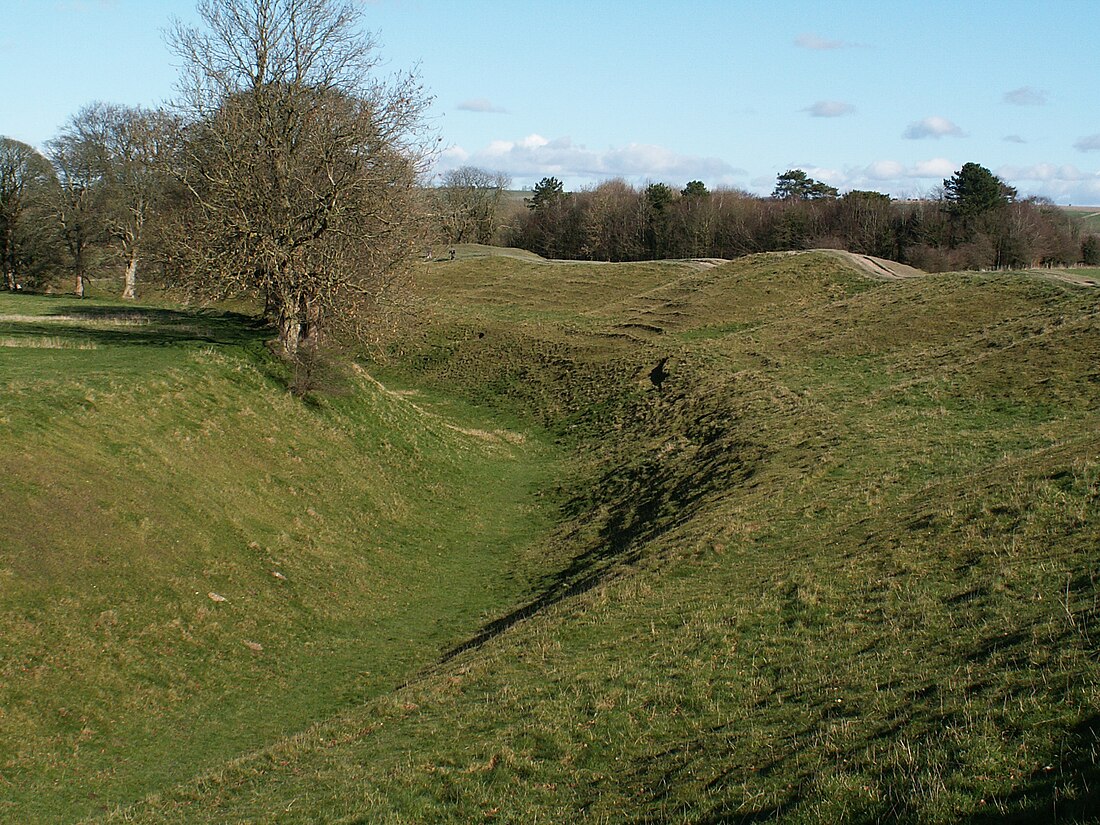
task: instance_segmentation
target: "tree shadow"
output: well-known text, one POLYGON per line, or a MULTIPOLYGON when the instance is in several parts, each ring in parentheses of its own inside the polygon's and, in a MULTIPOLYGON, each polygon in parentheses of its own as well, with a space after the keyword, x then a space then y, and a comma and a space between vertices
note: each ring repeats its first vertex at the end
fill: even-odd
POLYGON ((270 329, 261 318, 240 313, 208 309, 181 310, 138 306, 109 306, 67 302, 58 304, 38 320, 22 315, 19 320, 0 321, 0 332, 21 337, 63 338, 103 346, 170 346, 184 344, 207 344, 227 346, 243 346, 261 342, 270 335, 270 329))
POLYGON ((714 433, 678 458, 657 454, 636 462, 611 466, 562 506, 562 514, 574 526, 560 538, 566 544, 579 543, 582 548, 562 570, 542 581, 541 592, 527 604, 485 625, 477 634, 446 652, 440 661, 446 662, 465 651, 478 648, 518 623, 564 600, 583 594, 643 559, 648 544, 661 535, 690 521, 712 496, 751 479, 769 452, 760 445, 732 441, 721 433, 714 433), (594 520, 599 524, 594 537, 584 536, 594 520))

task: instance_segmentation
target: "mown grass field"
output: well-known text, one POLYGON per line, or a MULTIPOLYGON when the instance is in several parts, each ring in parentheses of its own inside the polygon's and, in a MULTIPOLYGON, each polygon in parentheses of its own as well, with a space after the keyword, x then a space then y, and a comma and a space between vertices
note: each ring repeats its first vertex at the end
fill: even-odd
POLYGON ((368 371, 390 391, 362 378, 351 393, 306 404, 288 396, 243 318, 181 314, 178 323, 208 330, 167 345, 97 341, 85 327, 62 334, 5 305, 0 337, 90 338, 98 349, 0 348, 4 420, 19 447, 0 478, 5 511, 37 509, 9 533, 32 537, 5 558, 5 634, 19 643, 0 665, 17 680, 0 701, 1 754, 1 781, 21 790, 0 817, 127 822, 1100 822, 1100 294, 1092 288, 1020 274, 955 274, 877 281, 824 254, 760 255, 712 268, 689 263, 557 264, 480 249, 421 269, 419 318, 368 371), (126 409, 139 446, 115 422, 126 409), (193 748, 177 731, 204 731, 193 748), (71 399, 52 418, 53 397, 71 399))

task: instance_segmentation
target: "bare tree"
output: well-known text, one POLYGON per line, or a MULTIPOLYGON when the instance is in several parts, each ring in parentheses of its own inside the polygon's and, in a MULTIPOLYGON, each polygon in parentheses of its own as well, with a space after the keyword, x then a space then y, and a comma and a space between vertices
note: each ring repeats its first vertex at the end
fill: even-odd
POLYGON ((464 166, 444 174, 437 192, 439 205, 439 217, 447 243, 492 243, 500 226, 504 194, 511 182, 511 178, 505 174, 468 166, 464 166))
POLYGON ((172 133, 172 122, 165 112, 137 107, 102 105, 102 116, 104 154, 107 207, 105 211, 106 230, 109 238, 119 251, 125 264, 124 287, 121 298, 136 299, 137 274, 147 239, 147 226, 154 210, 162 198, 166 184, 164 170, 172 133))
POLYGON ((3 270, 4 284, 8 290, 16 290, 21 262, 20 245, 26 229, 25 225, 32 199, 41 194, 51 181, 53 174, 48 161, 31 146, 8 137, 0 137, 0 264, 3 270))
POLYGON ((101 120, 102 112, 96 105, 84 108, 70 119, 57 137, 47 143, 47 155, 54 168, 58 183, 53 201, 53 213, 60 227, 74 281, 74 291, 78 297, 84 298, 90 248, 103 232, 103 215, 105 148, 99 137, 103 130, 101 120))
POLYGON ((170 42, 184 63, 179 105, 182 127, 175 167, 180 189, 173 209, 172 258, 188 286, 205 295, 254 294, 263 298, 276 325, 283 352, 294 357, 301 347, 315 348, 323 331, 343 324, 360 333, 369 310, 380 303, 415 252, 419 228, 416 185, 424 156, 420 123, 426 98, 412 73, 384 81, 372 76, 377 63, 374 39, 362 31, 360 7, 344 0, 201 0, 197 8, 205 26, 202 30, 176 23, 170 42))

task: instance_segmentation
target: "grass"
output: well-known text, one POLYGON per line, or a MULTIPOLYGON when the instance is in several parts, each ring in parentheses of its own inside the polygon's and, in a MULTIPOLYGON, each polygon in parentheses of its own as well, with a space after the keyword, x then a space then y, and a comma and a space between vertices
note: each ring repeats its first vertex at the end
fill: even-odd
POLYGON ((3 360, 0 461, 5 537, 0 560, 0 673, 1 821, 72 821, 146 794, 288 735, 355 702, 388 691, 478 627, 484 613, 523 594, 538 571, 522 550, 546 525, 538 490, 555 463, 554 453, 536 437, 505 439, 491 420, 451 405, 449 418, 359 378, 348 394, 310 406, 290 396, 262 346, 263 332, 241 316, 128 307, 50 299, 2 296, 4 334, 26 341, 94 341, 95 350, 24 348, 3 360))
MULTIPOLYGON (((221 480, 258 523, 246 533, 282 562, 310 554, 286 579, 349 588, 348 569, 379 577, 381 593, 422 583, 424 607, 401 614, 428 636, 419 647, 389 648, 391 676, 325 707, 308 704, 294 735, 269 734, 178 771, 127 786, 98 821, 115 822, 918 822, 1096 822, 1100 816, 1100 627, 1100 313, 1096 290, 1021 274, 951 274, 892 281, 869 280, 824 255, 757 256, 707 270, 687 264, 561 264, 480 254, 424 266, 419 324, 391 344, 387 363, 368 367, 391 391, 366 383, 352 396, 309 409, 276 392, 287 417, 273 436, 280 456, 299 456, 316 475, 280 481, 334 508, 352 482, 311 492, 342 473, 333 456, 387 455, 376 446, 389 441, 399 453, 372 473, 406 498, 366 490, 342 516, 311 506, 342 533, 375 518, 353 541, 278 542, 310 518, 294 507, 259 510, 270 465, 235 483, 247 461, 234 459, 221 480), (478 562, 482 540, 461 536, 478 521, 520 531, 485 569, 517 571, 482 602, 480 615, 434 635, 427 628, 478 562), (449 562, 433 579, 408 551, 425 533, 407 525, 425 488, 444 502, 435 522, 455 531, 449 562), (354 548, 384 541, 390 552, 356 565, 354 548), (337 421, 341 438, 322 444, 312 428, 337 421), (492 522, 494 488, 516 507, 492 522), (481 472, 457 446, 487 451, 481 472)), ((269 388, 273 380, 246 342, 195 345, 200 360, 170 395, 193 404, 208 396, 224 421, 234 408, 208 384, 225 358, 269 388)), ((219 572, 249 574, 244 531, 233 544, 196 551, 211 576, 195 589, 205 610, 236 606, 242 597, 219 572)), ((8 471, 27 502, 57 496, 61 482, 8 471)), ((244 640, 269 646, 259 623, 224 631, 246 663, 257 665, 244 640)), ((297 638, 328 638, 343 614, 318 616, 320 596, 297 638)), ((70 407, 85 423, 107 417, 99 395, 73 393, 70 407)), ((209 694, 264 694, 238 669, 209 694)), ((172 487, 207 472, 221 446, 180 467, 172 487)), ((30 357, 106 358, 104 347, 90 352, 23 350, 30 357)), ((365 645, 397 632, 381 618, 360 633, 365 645)), ((133 658, 159 641, 151 630, 128 648, 133 658)), ((252 587, 284 585, 259 568, 252 587)), ((197 448, 175 440, 163 449, 173 457, 197 448)), ((259 431, 244 431, 239 442, 253 451, 259 431)), ((148 399, 128 397, 120 406, 150 409, 148 399)), ((210 506, 193 537, 208 535, 210 506)))

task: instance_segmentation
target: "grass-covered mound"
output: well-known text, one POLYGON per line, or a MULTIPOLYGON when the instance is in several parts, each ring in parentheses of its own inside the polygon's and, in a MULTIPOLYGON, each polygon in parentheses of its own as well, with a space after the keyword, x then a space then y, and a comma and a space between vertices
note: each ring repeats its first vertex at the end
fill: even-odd
POLYGON ((434 398, 475 402, 518 426, 549 433, 571 460, 543 489, 558 506, 556 524, 519 557, 539 560, 542 575, 523 595, 516 591, 407 685, 352 705, 311 728, 106 817, 109 821, 570 822, 909 822, 1096 821, 1100 807, 1100 626, 1100 304, 1095 290, 1021 275, 948 275, 877 281, 830 255, 763 255, 712 268, 695 263, 563 264, 489 256, 430 262, 421 273, 424 322, 395 344, 388 363, 370 369, 390 387, 418 387, 434 398))
POLYGON ((478 628, 484 616, 523 596, 536 562, 522 551, 548 522, 537 494, 554 465, 554 450, 452 406, 447 417, 431 411, 426 400, 395 394, 353 373, 336 395, 303 400, 289 395, 281 367, 261 345, 265 332, 244 317, 29 296, 0 296, 0 782, 0 822, 69 822, 176 784, 400 684, 478 628))

